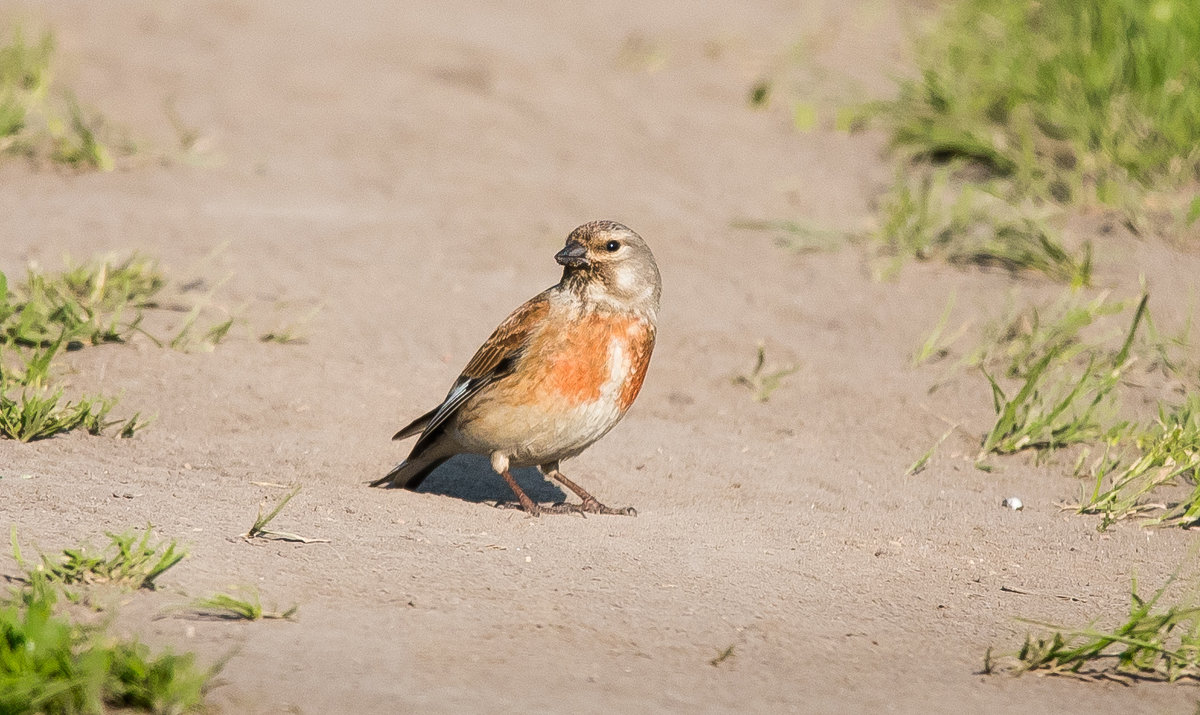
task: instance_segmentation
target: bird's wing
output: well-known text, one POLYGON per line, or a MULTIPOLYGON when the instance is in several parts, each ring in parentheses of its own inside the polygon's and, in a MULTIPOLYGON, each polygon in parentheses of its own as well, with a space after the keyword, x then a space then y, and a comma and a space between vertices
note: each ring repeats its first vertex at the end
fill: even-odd
POLYGON ((486 386, 510 373, 527 345, 530 337, 548 313, 550 306, 548 292, 544 292, 524 303, 502 322, 474 355, 452 387, 441 405, 398 432, 394 439, 400 439, 421 431, 421 435, 411 451, 410 458, 417 455, 436 438, 440 427, 446 423, 467 400, 486 386))

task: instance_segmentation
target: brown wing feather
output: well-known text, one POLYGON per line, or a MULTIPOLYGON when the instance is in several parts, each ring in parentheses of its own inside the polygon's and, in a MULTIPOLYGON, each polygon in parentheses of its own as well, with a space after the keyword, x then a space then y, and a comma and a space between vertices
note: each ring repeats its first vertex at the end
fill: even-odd
POLYGON ((510 372, 532 333, 549 312, 549 290, 534 297, 518 308, 504 320, 478 350, 456 381, 443 402, 431 415, 425 423, 420 436, 409 455, 409 460, 414 458, 435 440, 441 426, 454 415, 468 399, 484 387, 510 372))
POLYGON ((516 351, 523 347, 531 332, 544 318, 549 310, 549 299, 547 293, 543 292, 526 302, 505 319, 479 349, 464 369, 460 377, 471 379, 485 378, 516 351))

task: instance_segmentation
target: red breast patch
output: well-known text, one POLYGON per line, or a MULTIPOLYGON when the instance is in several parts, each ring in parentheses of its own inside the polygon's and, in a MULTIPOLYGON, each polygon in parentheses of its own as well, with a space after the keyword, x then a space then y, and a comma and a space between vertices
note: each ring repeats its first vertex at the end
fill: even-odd
POLYGON ((627 326, 626 333, 629 337, 627 341, 626 350, 631 357, 630 374, 624 383, 618 397, 618 407, 622 413, 628 410, 640 392, 648 367, 655 340, 654 331, 641 321, 635 321, 627 326))
POLYGON ((567 344, 558 346, 548 358, 548 385, 572 406, 600 399, 606 385, 614 378, 612 374, 613 342, 618 341, 622 355, 621 362, 628 365, 628 375, 616 377, 621 381, 617 398, 618 409, 623 413, 637 396, 644 379, 654 341, 653 331, 640 320, 633 318, 615 318, 611 315, 591 314, 574 323, 565 339, 567 344))

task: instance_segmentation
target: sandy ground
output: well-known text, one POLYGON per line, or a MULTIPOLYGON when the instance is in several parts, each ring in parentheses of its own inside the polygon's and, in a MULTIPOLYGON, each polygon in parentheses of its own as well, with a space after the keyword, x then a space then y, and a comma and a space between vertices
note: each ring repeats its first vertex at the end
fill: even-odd
MULTIPOLYGON (((861 230, 889 173, 878 135, 791 131, 787 110, 750 112, 746 89, 803 46, 793 85, 824 108, 833 98, 885 96, 913 14, 884 2, 340 3, 216 0, 183 4, 140 2, 6 4, 2 15, 46 22, 59 37, 60 78, 139 141, 134 166, 106 175, 39 172, 15 162, 0 168, 0 266, 9 271, 114 250, 154 254, 180 282, 202 276, 241 321, 217 351, 180 353, 140 340, 71 354, 72 388, 121 394, 120 414, 139 410, 157 420, 133 440, 72 435, 27 445, 0 441, 0 519, 46 551, 149 523, 191 551, 156 592, 130 596, 115 627, 156 644, 197 651, 209 662, 233 653, 209 699, 217 713, 470 711, 1159 712, 1191 710, 1195 687, 980 675, 985 649, 1015 650, 1028 628, 1016 616, 1076 624, 1125 611, 1131 574, 1155 585, 1188 553, 1189 534, 1124 525, 1099 535, 1095 520, 1061 512, 1054 504, 1077 497, 1080 483, 1017 458, 986 475, 968 461, 991 417, 987 386, 978 375, 909 367, 909 357, 954 294, 955 322, 1059 289, 1040 282, 931 265, 908 266, 894 283, 874 281, 859 249, 801 255, 778 248, 768 234, 733 228, 738 219, 798 219, 829 230, 861 230), (406 454, 391 432, 438 401, 481 340, 512 307, 558 279, 552 256, 571 227, 598 217, 625 221, 653 245, 665 282, 659 342, 644 392, 624 423, 566 470, 608 504, 637 506, 638 517, 529 517, 488 504, 511 496, 481 460, 450 463, 418 494, 365 487, 406 454), (228 623, 159 616, 192 597, 254 584, 268 603, 300 605, 298 622, 228 623), (274 526, 330 542, 305 544, 240 540, 259 507, 285 493, 263 482, 304 486, 274 526), (764 405, 730 380, 751 366, 760 339, 772 363, 800 368, 764 405), (298 345, 261 344, 255 336, 317 309, 298 345), (963 424, 923 474, 905 478, 903 470, 947 428, 944 419, 963 424), (200 141, 185 152, 168 117, 168 104, 200 141), (1010 494, 1025 500, 1021 513, 1000 508, 1010 494)), ((1142 270, 1167 296, 1191 293, 1198 262, 1154 243, 1098 237, 1101 282, 1130 288, 1142 270)), ((566 496, 531 470, 519 478, 536 500, 566 496)))

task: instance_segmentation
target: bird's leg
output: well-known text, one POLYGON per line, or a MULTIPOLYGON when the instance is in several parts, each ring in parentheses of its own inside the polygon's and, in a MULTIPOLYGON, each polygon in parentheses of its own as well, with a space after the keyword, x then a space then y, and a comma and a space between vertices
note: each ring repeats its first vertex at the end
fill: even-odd
POLYGON ((604 505, 584 489, 561 473, 558 468, 558 461, 538 467, 544 474, 557 480, 580 497, 582 503, 578 505, 566 504, 559 504, 546 509, 552 513, 564 512, 573 512, 617 515, 636 516, 636 511, 633 507, 619 508, 612 508, 604 505))
POLYGON ((491 463, 494 470, 499 473, 516 495, 522 509, 530 515, 535 517, 540 515, 542 510, 520 487, 509 471, 509 462, 508 457, 500 452, 494 452, 491 458, 491 463))
POLYGON ((510 487, 514 492, 520 504, 521 508, 531 516, 537 517, 542 513, 543 509, 533 502, 531 498, 522 490, 508 470, 506 470, 500 473, 510 487))

